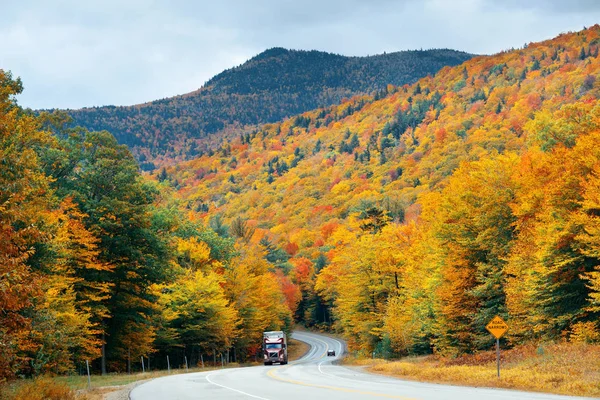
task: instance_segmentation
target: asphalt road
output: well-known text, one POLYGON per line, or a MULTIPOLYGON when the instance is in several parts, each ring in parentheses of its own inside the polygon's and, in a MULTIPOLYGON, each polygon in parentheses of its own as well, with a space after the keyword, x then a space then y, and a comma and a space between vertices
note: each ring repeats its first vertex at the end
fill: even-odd
POLYGON ((226 400, 249 399, 272 400, 280 399, 291 400, 320 399, 335 400, 376 399, 381 398, 409 400, 506 400, 510 399, 537 400, 550 400, 585 399, 580 397, 559 396, 516 391, 431 384, 406 381, 362 372, 357 369, 340 366, 331 363, 342 356, 344 343, 333 338, 306 332, 294 332, 293 338, 303 341, 311 345, 310 351, 301 359, 284 366, 278 365, 216 370, 208 372, 175 375, 154 379, 135 388, 130 395, 131 400, 170 400, 205 399, 226 400), (337 357, 327 357, 326 353, 328 349, 334 349, 337 357))

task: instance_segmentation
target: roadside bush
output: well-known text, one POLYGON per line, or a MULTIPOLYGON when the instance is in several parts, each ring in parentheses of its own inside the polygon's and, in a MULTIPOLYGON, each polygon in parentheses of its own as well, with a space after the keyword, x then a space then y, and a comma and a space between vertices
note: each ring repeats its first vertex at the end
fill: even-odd
POLYGON ((78 400, 82 399, 75 394, 66 384, 57 382, 47 377, 42 377, 34 380, 30 380, 25 382, 20 382, 14 385, 7 386, 0 390, 0 398, 8 400, 78 400))

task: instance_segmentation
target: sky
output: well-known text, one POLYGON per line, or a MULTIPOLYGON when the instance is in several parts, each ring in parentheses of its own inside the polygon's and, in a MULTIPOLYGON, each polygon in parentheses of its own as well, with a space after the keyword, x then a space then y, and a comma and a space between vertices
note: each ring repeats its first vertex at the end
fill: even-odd
POLYGON ((600 22, 600 0, 264 0, 102 0, 0 0, 0 68, 23 80, 24 92, 16 98, 21 106, 33 108, 76 108, 107 105, 132 105, 194 91, 219 72, 241 64, 258 53, 273 47, 324 51, 351 56, 363 56, 403 50, 439 48, 450 48, 478 54, 490 54, 554 37, 563 32, 577 31, 600 22))

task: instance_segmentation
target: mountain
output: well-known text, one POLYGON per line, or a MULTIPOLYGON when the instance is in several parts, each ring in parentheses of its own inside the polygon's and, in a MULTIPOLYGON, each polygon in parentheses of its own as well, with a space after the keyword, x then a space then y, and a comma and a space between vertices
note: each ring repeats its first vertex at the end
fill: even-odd
POLYGON ((77 124, 92 130, 108 130, 123 144, 128 145, 145 169, 153 169, 153 161, 178 160, 194 157, 211 147, 210 143, 220 143, 224 134, 231 134, 245 126, 277 121, 315 108, 339 103, 342 99, 385 89, 387 84, 398 85, 409 84, 448 65, 457 65, 473 56, 467 53, 449 50, 406 51, 366 57, 349 57, 316 51, 298 51, 274 48, 260 54, 238 67, 227 70, 212 78, 199 90, 183 95, 132 106, 120 107, 113 106, 86 108, 68 111, 77 124))
POLYGON ((334 106, 318 109, 249 131, 200 158, 161 170, 155 177, 172 188, 194 216, 215 227, 246 225, 253 229, 253 237, 303 291, 295 316, 307 324, 332 325, 348 338, 351 350, 382 356, 430 353, 457 354, 490 348, 492 341, 484 326, 497 314, 511 326, 505 339, 509 345, 559 340, 597 341, 600 336, 600 164, 600 58, 600 25, 492 56, 477 56, 456 67, 448 67, 411 85, 389 88, 376 96, 358 96, 334 106))

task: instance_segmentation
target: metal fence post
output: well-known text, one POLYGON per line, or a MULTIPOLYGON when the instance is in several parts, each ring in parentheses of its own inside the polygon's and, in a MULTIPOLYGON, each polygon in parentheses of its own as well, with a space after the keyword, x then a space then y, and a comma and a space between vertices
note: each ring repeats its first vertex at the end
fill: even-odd
POLYGON ((88 389, 91 389, 91 379, 89 366, 89 362, 90 361, 86 360, 87 373, 88 381, 88 389))

